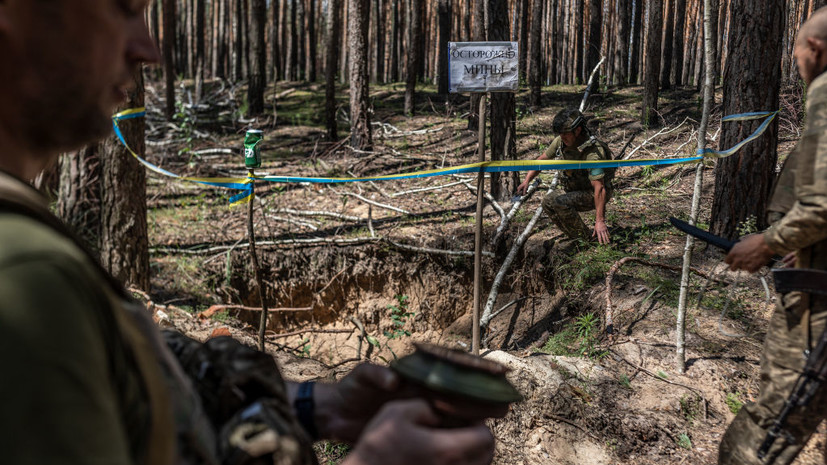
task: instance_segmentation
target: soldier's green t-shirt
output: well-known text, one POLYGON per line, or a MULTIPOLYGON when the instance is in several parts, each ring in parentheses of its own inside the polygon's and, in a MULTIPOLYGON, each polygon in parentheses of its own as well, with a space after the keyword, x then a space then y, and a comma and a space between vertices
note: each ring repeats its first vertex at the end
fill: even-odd
POLYGON ((116 329, 98 308, 104 304, 99 286, 103 286, 88 258, 68 239, 33 219, 18 214, 0 213, 0 385, 0 401, 3 405, 0 417, 0 450, 5 464, 102 464, 113 465, 134 463, 129 453, 136 447, 127 434, 127 419, 141 417, 140 412, 121 412, 119 398, 137 395, 138 386, 115 385, 113 371, 118 370, 118 356, 110 353, 108 335, 115 337, 116 329))
MULTIPOLYGON (((557 136, 543 154, 549 159, 582 160, 612 160, 612 153, 606 144, 592 136, 578 146, 564 147, 561 137, 557 136)), ((611 188, 610 183, 614 173, 614 169, 594 168, 592 169, 583 169, 561 170, 560 177, 560 182, 565 191, 569 192, 578 191, 589 191, 594 190, 590 181, 603 179, 607 188, 611 188)))

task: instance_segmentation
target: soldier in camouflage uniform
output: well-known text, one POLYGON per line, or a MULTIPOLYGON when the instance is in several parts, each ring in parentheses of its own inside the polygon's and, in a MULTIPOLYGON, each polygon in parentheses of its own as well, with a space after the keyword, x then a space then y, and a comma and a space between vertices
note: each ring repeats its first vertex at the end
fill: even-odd
MULTIPOLYGON (((602 245, 610 242, 610 236, 605 221, 605 210, 612 193, 611 181, 614 175, 614 169, 595 168, 566 170, 561 171, 561 180, 562 190, 558 189, 551 192, 543 199, 542 207, 552 220, 569 238, 586 240, 595 236, 602 245), (578 212, 595 210, 595 223, 593 233, 585 224, 578 212)), ((607 145, 590 134, 584 123, 583 115, 578 110, 566 109, 558 113, 553 120, 553 131, 558 134, 549 147, 538 159, 560 158, 567 160, 612 160, 612 155, 607 145)), ((518 186, 517 194, 524 195, 533 179, 538 175, 540 171, 529 171, 523 183, 518 186)))
MULTIPOLYGON (((794 51, 800 74, 807 85, 806 108, 807 119, 802 137, 786 161, 776 183, 768 212, 771 227, 763 233, 750 235, 738 242, 725 259, 732 270, 742 269, 753 272, 765 265, 774 254, 783 255, 788 263, 794 262, 797 268, 827 270, 827 72, 827 9, 821 8, 801 27, 794 51)), ((795 409, 784 427, 791 436, 789 441, 782 436, 775 439, 764 462, 757 457, 757 451, 784 406, 805 363, 806 352, 815 346, 827 322, 827 296, 802 292, 790 292, 778 296, 778 303, 769 324, 761 362, 760 393, 756 400, 742 408, 721 439, 718 464, 788 464, 792 462, 820 423, 827 415, 827 388, 823 385, 807 407, 795 409)))
POLYGON ((389 369, 364 363, 337 383, 285 383, 273 358, 225 336, 202 343, 169 332, 163 338, 147 312, 50 211, 48 201, 28 183, 62 154, 111 135, 111 113, 134 85, 133 75, 142 62, 157 62, 159 57, 143 18, 149 0, 0 0, 0 281, 0 454, 2 464, 119 465, 314 465, 317 461, 311 446, 314 439, 332 439, 354 444, 342 465, 489 464, 493 456, 493 436, 484 424, 446 430, 431 405, 422 399, 396 400, 400 379, 389 369))

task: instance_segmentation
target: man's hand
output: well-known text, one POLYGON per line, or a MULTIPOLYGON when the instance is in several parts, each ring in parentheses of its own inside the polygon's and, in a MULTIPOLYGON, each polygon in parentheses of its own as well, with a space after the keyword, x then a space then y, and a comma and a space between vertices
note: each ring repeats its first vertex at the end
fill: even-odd
POLYGON ((734 245, 726 257, 724 262, 730 265, 730 270, 734 271, 742 269, 752 273, 758 270, 763 266, 767 264, 774 253, 766 243, 762 234, 752 234, 745 237, 734 245))
POLYGON ((526 180, 522 183, 516 188, 516 193, 521 196, 525 195, 527 191, 530 184, 530 181, 527 177, 526 180))
POLYGON ((594 230, 592 237, 596 237, 600 244, 610 244, 610 236, 605 221, 601 220, 596 220, 594 230))
POLYGON ((406 465, 486 465, 492 462, 494 447, 494 439, 489 429, 483 425, 459 428, 439 429, 439 418, 424 400, 405 400, 388 403, 367 426, 363 435, 353 451, 341 464, 346 465, 383 465, 387 464, 406 465))
POLYGON ((361 434, 365 426, 383 405, 392 398, 400 383, 398 376, 390 369, 376 365, 363 364, 358 366, 339 382, 330 384, 324 383, 316 383, 314 395, 316 425, 321 438, 355 443, 361 434))

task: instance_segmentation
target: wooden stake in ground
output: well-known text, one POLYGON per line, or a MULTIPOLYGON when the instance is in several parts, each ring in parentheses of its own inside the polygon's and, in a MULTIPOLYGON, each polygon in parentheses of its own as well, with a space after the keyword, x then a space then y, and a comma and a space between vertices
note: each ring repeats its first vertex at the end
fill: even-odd
MULTIPOLYGON (((482 245, 482 220, 484 192, 484 174, 481 170, 478 175, 477 184, 477 198, 476 219, 474 277, 472 339, 472 351, 474 355, 479 355, 480 349, 480 309, 481 287, 481 267, 482 245)), ((479 148, 478 150, 480 163, 485 161, 485 109, 487 95, 483 93, 480 97, 478 119, 479 119, 478 140, 479 148)))
MULTIPOLYGON (((256 251, 254 224, 253 218, 254 216, 254 183, 250 183, 250 199, 248 209, 248 217, 247 221, 249 249, 251 257, 262 310, 261 315, 259 333, 259 350, 265 352, 265 333, 267 324, 268 310, 265 298, 265 287, 263 281, 262 274, 256 251)), ((249 177, 254 177, 254 169, 249 169, 249 177)))

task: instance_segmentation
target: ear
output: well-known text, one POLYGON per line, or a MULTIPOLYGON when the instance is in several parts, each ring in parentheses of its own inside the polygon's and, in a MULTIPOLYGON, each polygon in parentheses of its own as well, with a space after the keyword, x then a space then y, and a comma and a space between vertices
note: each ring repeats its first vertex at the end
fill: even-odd
POLYGON ((809 49, 815 54, 814 58, 816 62, 822 65, 827 64, 827 42, 823 39, 818 38, 814 37, 808 37, 806 40, 806 44, 809 49))

